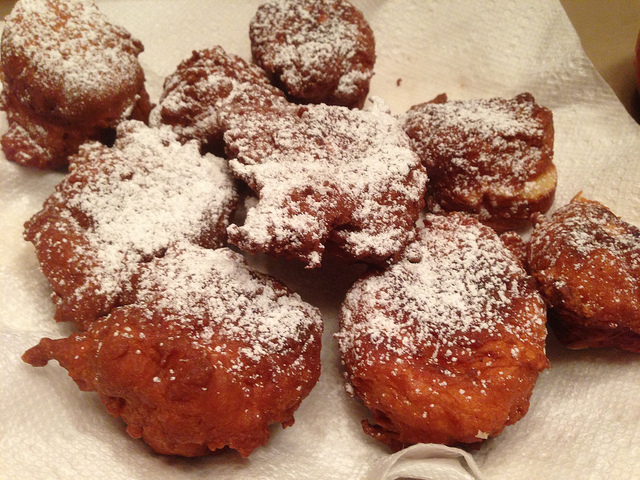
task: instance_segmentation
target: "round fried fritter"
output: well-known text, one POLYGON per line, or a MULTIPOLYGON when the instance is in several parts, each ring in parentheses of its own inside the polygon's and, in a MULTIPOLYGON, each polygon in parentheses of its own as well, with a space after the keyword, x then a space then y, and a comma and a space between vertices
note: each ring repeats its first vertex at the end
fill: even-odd
POLYGON ((151 126, 170 125, 181 141, 196 140, 201 144, 203 151, 220 152, 224 151, 223 136, 225 126, 221 118, 221 111, 239 95, 244 94, 254 97, 261 96, 271 96, 282 97, 283 93, 271 85, 265 72, 255 65, 247 63, 239 57, 226 53, 220 46, 194 52, 190 58, 180 63, 175 72, 165 79, 163 92, 159 103, 151 113, 150 122, 151 126))
POLYGON ((150 108, 149 98, 144 86, 144 73, 137 57, 144 49, 140 41, 135 39, 123 28, 112 25, 92 1, 50 0, 20 0, 6 19, 0 49, 3 78, 2 107, 8 114, 9 130, 2 140, 2 145, 8 159, 39 168, 55 168, 66 165, 69 155, 76 152, 80 144, 90 139, 102 141, 106 130, 112 129, 125 118, 147 119, 150 108))
POLYGON ((249 204, 244 225, 232 225, 228 228, 229 240, 244 250, 300 259, 310 267, 319 267, 325 247, 349 260, 382 264, 397 259, 406 245, 412 240, 415 223, 423 206, 427 178, 420 160, 410 148, 409 140, 385 105, 376 100, 370 110, 351 110, 344 107, 321 105, 299 106, 280 102, 269 106, 250 106, 244 115, 235 113, 233 125, 225 134, 226 149, 233 174, 248 184, 259 197, 258 201, 249 204))
POLYGON ((528 262, 531 273, 539 282, 541 292, 550 306, 549 315, 550 325, 561 342, 571 348, 604 347, 611 346, 640 353, 640 229, 621 220, 601 203, 585 199, 578 195, 567 205, 557 210, 550 221, 543 222, 536 226, 528 244, 528 262))
POLYGON ((455 213, 444 216, 427 215, 417 241, 409 247, 403 259, 385 271, 370 273, 355 283, 348 293, 341 309, 341 325, 337 338, 345 366, 348 390, 360 397, 373 414, 373 424, 363 420, 364 432, 395 448, 417 443, 468 444, 499 434, 505 426, 516 422, 527 412, 531 393, 540 371, 549 366, 543 349, 546 335, 544 302, 518 260, 507 250, 493 230, 467 215, 455 213))
POLYGON ((463 101, 448 101, 444 94, 429 102, 414 106, 403 116, 402 122, 414 148, 426 166, 430 181, 426 202, 432 211, 461 211, 477 215, 480 221, 499 231, 519 228, 531 224, 534 214, 548 211, 553 201, 558 176, 553 161, 554 128, 551 111, 536 104, 532 95, 523 93, 510 100, 498 98, 463 101))
POLYGON ((260 5, 250 25, 250 35, 253 60, 272 76, 275 84, 283 89, 291 100, 301 103, 324 103, 349 107, 362 107, 367 95, 375 61, 375 42, 373 32, 361 13, 346 0, 272 0, 260 5))
POLYGON ((168 127, 152 129, 137 121, 127 121, 118 126, 118 138, 112 149, 97 143, 85 144, 72 160, 69 173, 46 201, 42 210, 26 223, 25 238, 33 243, 43 271, 53 288, 57 321, 72 321, 83 330, 99 316, 107 314, 119 301, 138 263, 162 254, 171 243, 185 239, 209 247, 220 247, 226 239, 226 228, 237 202, 237 194, 225 161, 210 154, 201 156, 195 142, 182 145, 168 127))
POLYGON ((134 285, 134 303, 114 309, 108 316, 93 323, 88 331, 57 340, 45 339, 24 354, 23 359, 32 365, 42 366, 52 359, 59 361, 82 390, 96 391, 110 413, 128 423, 127 431, 133 438, 141 438, 158 453, 196 456, 229 446, 245 456, 268 441, 270 424, 281 423, 285 427, 294 424, 293 414, 319 378, 322 323, 319 312, 272 278, 250 270, 241 256, 227 249, 207 250, 187 243, 168 250, 165 256, 144 265, 134 285))

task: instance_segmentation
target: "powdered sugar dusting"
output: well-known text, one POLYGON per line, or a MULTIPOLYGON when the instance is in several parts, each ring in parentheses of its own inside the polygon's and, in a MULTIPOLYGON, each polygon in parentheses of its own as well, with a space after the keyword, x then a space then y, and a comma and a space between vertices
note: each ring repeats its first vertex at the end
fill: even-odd
POLYGON ((207 250, 190 244, 182 243, 168 251, 165 257, 154 262, 144 271, 138 284, 137 304, 149 306, 154 310, 163 312, 164 321, 190 333, 196 348, 212 346, 224 351, 224 344, 241 344, 240 356, 235 360, 235 367, 240 368, 244 358, 256 363, 265 356, 278 354, 289 349, 291 343, 302 344, 319 340, 310 335, 310 331, 322 332, 322 323, 319 311, 302 301, 298 295, 291 292, 273 279, 249 269, 242 256, 228 249, 207 250))
MULTIPOLYGON (((636 268, 640 268, 640 233, 636 227, 625 223, 603 206, 593 202, 579 202, 575 201, 561 208, 553 215, 562 221, 543 222, 537 229, 531 240, 535 248, 540 248, 550 239, 560 237, 567 247, 585 259, 604 247, 614 258, 621 259, 626 256, 636 268)), ((559 256, 564 252, 560 249, 551 249, 548 253, 552 266, 557 261, 559 256)))
POLYGON ((128 282, 137 264, 163 252, 172 243, 181 240, 206 243, 212 246, 219 246, 224 239, 224 230, 236 201, 236 192, 224 160, 212 155, 201 156, 195 143, 181 145, 168 128, 150 129, 140 122, 129 121, 119 125, 116 145, 110 149, 97 143, 85 144, 78 155, 72 159, 70 174, 65 177, 45 206, 59 205, 61 209, 57 214, 66 221, 54 227, 66 238, 70 235, 63 225, 71 225, 85 240, 75 246, 79 269, 86 257, 92 259, 92 271, 83 272, 87 277, 87 295, 117 295, 124 284, 128 282), (93 284, 101 285, 98 291, 91 290, 93 284))
POLYGON ((358 96, 360 91, 368 92, 368 85, 373 73, 373 64, 375 60, 373 34, 361 15, 351 4, 342 0, 312 1, 271 0, 261 5, 250 25, 250 32, 254 57, 257 63, 274 72, 292 96, 300 98, 312 98, 319 85, 324 85, 328 92, 332 90, 353 102, 358 96))
POLYGON ((570 203, 558 209, 550 220, 537 225, 532 234, 528 247, 528 260, 533 274, 541 283, 541 288, 553 307, 572 311, 591 322, 601 321, 603 328, 613 328, 618 322, 638 331, 640 306, 638 280, 640 276, 640 230, 617 217, 607 208, 599 203, 578 197, 570 203))
POLYGON ((540 120, 537 107, 530 95, 524 94, 510 100, 498 98, 461 101, 440 101, 444 97, 411 108, 402 118, 405 129, 414 140, 413 144, 427 166, 457 172, 461 191, 469 187, 467 183, 505 184, 501 188, 507 188, 514 183, 522 189, 522 183, 540 174, 541 167, 545 169, 552 153, 543 143, 544 125, 540 120), (450 164, 442 164, 445 157, 450 164))
POLYGON ((261 95, 283 96, 282 92, 271 86, 264 71, 255 65, 249 64, 238 56, 226 53, 222 48, 217 46, 207 50, 195 51, 190 58, 182 62, 174 73, 166 78, 161 99, 158 105, 151 113, 150 123, 155 126, 163 124, 170 125, 182 141, 193 139, 205 144, 212 142, 221 142, 224 128, 221 117, 221 110, 232 103, 236 97, 244 95, 256 96, 261 95))
POLYGON ((139 41, 133 40, 125 30, 110 23, 91 0, 20 0, 6 20, 3 36, 3 56, 29 59, 31 67, 18 74, 24 83, 28 77, 30 82, 24 90, 23 104, 31 102, 29 84, 40 91, 51 89, 62 92, 60 97, 67 100, 54 106, 56 111, 65 116, 83 114, 82 109, 97 101, 106 102, 109 95, 124 90, 123 83, 132 82, 135 86, 143 78, 137 56, 143 49, 139 41))
POLYGON ((421 257, 406 258, 382 273, 371 275, 357 282, 348 294, 342 308, 342 326, 338 339, 342 352, 352 351, 361 362, 388 361, 391 355, 403 357, 431 355, 431 361, 435 361, 442 356, 451 357, 453 349, 459 354, 471 354, 478 338, 500 337, 507 332, 531 343, 538 343, 535 333, 545 321, 545 311, 543 302, 528 280, 520 264, 505 248, 494 233, 476 222, 458 215, 442 217, 427 215, 426 228, 420 231, 419 241, 410 248, 419 250, 421 257), (382 352, 375 359, 370 347, 362 348, 364 338, 382 352))
POLYGON ((411 151, 407 137, 382 103, 377 101, 369 111, 354 111, 346 108, 317 105, 266 112, 244 117, 225 134, 225 140, 236 158, 229 161, 233 173, 254 188, 259 196, 259 202, 249 210, 244 226, 229 226, 229 237, 242 248, 253 250, 266 247, 280 249, 306 261, 311 266, 318 266, 330 231, 344 240, 346 252, 356 257, 388 257, 398 252, 411 238, 411 230, 422 204, 427 178, 417 156, 411 151))
POLYGON ((465 101, 450 101, 443 103, 437 103, 429 104, 433 109, 432 117, 436 125, 440 128, 463 128, 467 131, 485 140, 491 139, 499 135, 505 137, 514 137, 520 135, 533 135, 541 131, 541 127, 533 118, 533 105, 529 103, 522 104, 518 110, 514 112, 512 105, 498 99, 476 99, 465 101))
POLYGON ((463 211, 477 215, 480 220, 499 230, 514 229, 530 224, 532 215, 549 210, 555 193, 557 175, 553 160, 554 127, 551 111, 536 104, 532 94, 524 93, 510 99, 495 98, 463 101, 447 101, 446 95, 442 95, 430 102, 414 106, 401 117, 404 128, 412 141, 412 145, 425 164, 431 181, 427 202, 431 211, 463 211))

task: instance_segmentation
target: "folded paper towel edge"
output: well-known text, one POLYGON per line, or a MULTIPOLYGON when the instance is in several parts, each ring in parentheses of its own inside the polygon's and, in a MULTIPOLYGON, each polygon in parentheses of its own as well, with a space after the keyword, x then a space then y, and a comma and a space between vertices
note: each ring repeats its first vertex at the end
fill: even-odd
POLYGON ((419 480, 437 480, 442 478, 442 467, 451 471, 451 478, 474 480, 485 480, 471 454, 461 449, 437 444, 417 444, 402 450, 378 461, 371 470, 365 480, 391 480, 408 477, 419 480), (409 464, 420 460, 420 466, 414 472, 409 464), (433 476, 429 471, 438 471, 437 476, 433 476))

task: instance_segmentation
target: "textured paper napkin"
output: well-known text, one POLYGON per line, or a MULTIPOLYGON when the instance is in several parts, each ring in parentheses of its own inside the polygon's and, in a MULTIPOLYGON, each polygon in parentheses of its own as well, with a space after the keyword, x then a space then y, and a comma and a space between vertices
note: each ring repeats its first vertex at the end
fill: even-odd
MULTIPOLYGON (((347 396, 343 390, 340 364, 332 334, 337 328, 336 314, 343 295, 360 270, 331 264, 310 273, 297 264, 256 257, 250 261, 282 279, 307 300, 322 308, 326 326, 323 347, 323 372, 319 383, 297 412, 295 426, 284 430, 274 426, 270 443, 243 460, 231 451, 197 460, 155 456, 142 442, 128 438, 121 421, 108 415, 95 394, 82 393, 55 362, 44 368, 33 368, 20 361, 20 355, 44 336, 61 337, 69 333, 69 326, 53 324, 49 285, 39 271, 33 248, 22 240, 22 224, 38 210, 62 175, 21 168, 0 158, 0 403, 0 478, 182 479, 205 478, 285 479, 372 479, 408 476, 423 479, 635 479, 640 471, 640 356, 609 350, 572 352, 549 340, 548 352, 552 367, 541 375, 527 416, 471 455, 438 446, 417 446, 395 455, 362 433, 359 422, 366 412, 360 403, 347 396)), ((472 2, 466 1, 393 0, 389 1, 356 1, 375 31, 378 57, 371 93, 384 98, 396 114, 446 91, 451 99, 501 96, 508 97, 529 90, 539 102, 553 110, 556 130, 555 159, 560 177, 554 209, 582 190, 587 197, 602 201, 628 221, 640 225, 640 130, 590 64, 569 21, 557 0, 472 2)), ((143 41, 146 49, 141 57, 152 99, 157 100, 164 78, 193 50, 218 45, 249 60, 248 25, 258 2, 195 0, 104 0, 98 5, 116 23, 124 26, 143 41)))

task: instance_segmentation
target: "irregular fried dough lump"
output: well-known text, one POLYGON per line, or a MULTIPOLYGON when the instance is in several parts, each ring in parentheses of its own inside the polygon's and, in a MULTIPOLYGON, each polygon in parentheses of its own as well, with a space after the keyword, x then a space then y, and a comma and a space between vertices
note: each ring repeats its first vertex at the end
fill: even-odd
POLYGON ((181 141, 196 140, 200 143, 203 151, 220 152, 224 151, 223 136, 225 125, 222 120, 222 111, 242 93, 253 97, 264 96, 283 97, 283 93, 271 85, 265 72, 255 65, 249 64, 239 57, 225 52, 222 48, 218 47, 193 52, 191 57, 180 63, 175 72, 165 79, 163 91, 159 103, 151 113, 150 122, 151 126, 170 125, 181 141))
POLYGON ((536 104, 532 95, 523 93, 510 100, 498 98, 463 101, 448 101, 446 95, 441 95, 429 102, 414 106, 402 117, 402 122, 414 148, 426 166, 430 181, 427 193, 427 205, 433 211, 462 211, 476 215, 480 221, 499 231, 519 228, 531 224, 533 215, 548 211, 553 201, 558 176, 553 161, 554 128, 551 111, 536 104))
POLYGON ((541 292, 550 306, 549 315, 550 325, 560 341, 568 347, 577 349, 591 347, 615 347, 640 353, 640 230, 617 217, 601 203, 583 198, 579 194, 572 202, 556 211, 551 219, 536 226, 528 244, 528 262, 531 273, 539 282, 541 292))
POLYGON ((321 105, 298 106, 280 102, 264 107, 248 106, 244 114, 234 113, 232 126, 225 133, 226 149, 234 176, 246 182, 259 198, 257 202, 249 204, 244 225, 232 225, 228 228, 229 240, 244 250, 254 253, 260 252, 300 259, 310 267, 319 267, 325 247, 349 260, 383 264, 397 258, 412 238, 416 221, 423 206, 427 178, 420 160, 410 148, 408 139, 394 118, 380 101, 375 101, 371 110, 351 110, 344 107, 321 105))
POLYGON ((367 95, 375 61, 375 42, 373 32, 360 11, 344 0, 274 0, 261 4, 249 26, 253 60, 272 76, 274 83, 285 91, 291 100, 301 103, 324 103, 349 107, 362 107, 367 95))
POLYGON ((77 152, 79 146, 88 140, 108 141, 113 135, 112 129, 124 119, 131 118, 146 121, 151 106, 144 85, 144 73, 137 57, 144 50, 141 42, 133 38, 125 29, 111 24, 91 0, 19 0, 6 20, 0 49, 3 87, 1 100, 8 117, 9 129, 2 139, 2 147, 8 159, 18 163, 44 169, 53 169, 67 165, 69 156, 77 152))
POLYGON ((133 438, 141 438, 158 453, 197 456, 228 446, 245 456, 269 440, 269 424, 280 423, 285 427, 294 424, 293 414, 319 378, 322 323, 319 312, 272 278, 250 270, 241 256, 227 249, 210 250, 184 243, 169 249, 165 256, 144 265, 134 285, 134 302, 115 309, 105 317, 93 323, 88 331, 57 340, 45 339, 24 354, 23 359, 34 366, 42 366, 54 358, 62 365, 82 390, 97 392, 109 412, 127 423, 127 431, 133 438))
POLYGON ((419 231, 419 240, 410 246, 402 260, 385 271, 370 273, 355 283, 347 295, 341 309, 341 325, 337 338, 346 369, 347 389, 362 399, 373 414, 373 424, 363 421, 364 432, 396 449, 414 443, 469 444, 499 434, 505 426, 516 422, 527 412, 531 393, 540 371, 549 366, 543 348, 546 335, 544 302, 536 290, 534 280, 526 274, 520 262, 506 249, 493 231, 470 216, 455 213, 445 216, 427 215, 424 228, 419 231))
POLYGON ((120 302, 138 265, 162 254, 174 241, 185 240, 207 247, 220 247, 226 239, 226 228, 237 202, 237 194, 225 160, 208 154, 202 157, 195 142, 182 145, 168 128, 152 129, 137 121, 127 121, 118 126, 118 137, 112 149, 97 143, 85 144, 72 159, 69 173, 45 202, 43 209, 25 224, 25 238, 34 244, 42 270, 52 287, 56 304, 56 321, 73 321, 82 330, 98 317, 106 314, 120 302))

